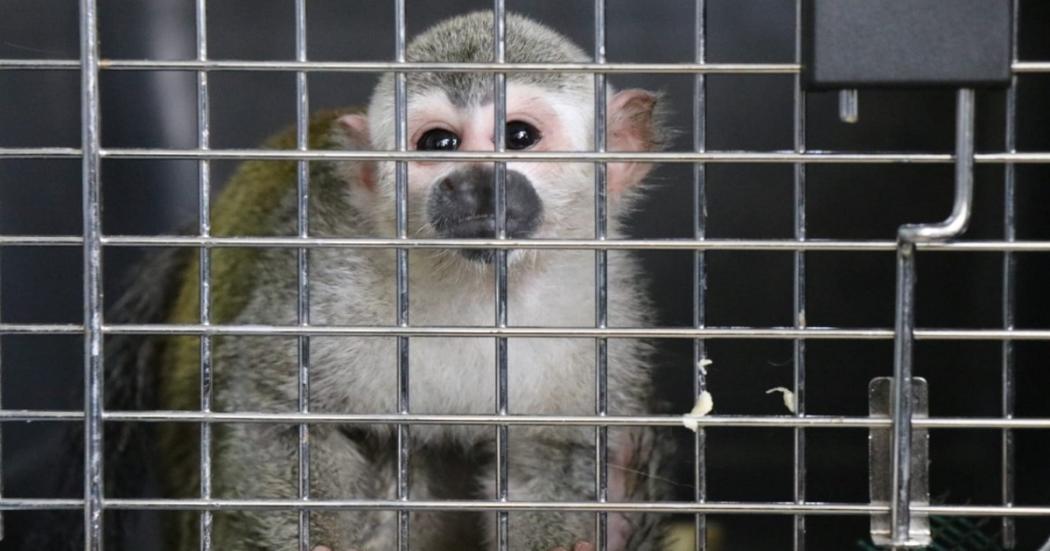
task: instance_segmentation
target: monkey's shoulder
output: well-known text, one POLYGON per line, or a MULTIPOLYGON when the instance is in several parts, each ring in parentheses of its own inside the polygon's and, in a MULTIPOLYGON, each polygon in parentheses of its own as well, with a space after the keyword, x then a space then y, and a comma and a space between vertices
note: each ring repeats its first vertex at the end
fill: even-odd
MULTIPOLYGON (((211 234, 217 237, 261 237, 294 235, 295 228, 298 164, 297 160, 251 160, 241 164, 224 186, 212 209, 211 218, 211 234)), ((259 249, 247 248, 214 249, 211 270, 213 294, 218 300, 214 314, 217 319, 228 321, 240 310, 253 284, 254 276, 265 257, 259 249)), ((318 111, 309 121, 309 149, 332 149, 341 147, 336 137, 338 118, 346 114, 362 112, 360 107, 318 111)), ((183 270, 183 296, 178 305, 197 304, 199 263, 194 257, 183 270)), ((267 139, 260 148, 269 150, 294 150, 297 146, 297 128, 293 125, 267 139)), ((310 167, 312 192, 323 192, 327 182, 334 177, 329 163, 311 162, 310 167)), ((184 321, 198 317, 196 313, 175 311, 172 321, 184 321)))
MULTIPOLYGON (((299 163, 295 160, 250 160, 241 164, 223 187, 211 210, 211 235, 215 237, 267 237, 295 235, 296 201, 299 163)), ((232 323, 249 303, 260 282, 260 274, 265 274, 276 252, 255 247, 222 247, 211 249, 208 278, 212 297, 210 319, 211 323, 232 323)), ((168 323, 193 324, 200 322, 200 287, 201 277, 200 256, 196 250, 185 249, 178 267, 173 300, 166 319, 168 323)), ((199 362, 196 339, 179 339, 166 348, 166 364, 172 368, 164 383, 167 396, 194 397, 195 369, 199 362)), ((360 107, 319 111, 309 120, 309 148, 314 149, 331 149, 340 147, 336 135, 338 118, 346 114, 362 112, 360 107)), ((260 148, 269 150, 295 150, 297 143, 297 129, 294 124, 266 140, 260 148)), ((321 192, 333 175, 329 163, 310 162, 311 192, 321 192)), ((188 402, 181 405, 193 408, 194 404, 188 402)))
MULTIPOLYGON (((213 209, 212 232, 218 236, 255 235, 270 235, 282 229, 273 221, 273 215, 279 214, 281 205, 296 188, 298 167, 298 160, 250 160, 241 164, 225 185, 213 209)), ((318 111, 310 118, 308 130, 308 145, 311 150, 337 149, 344 146, 337 137, 338 127, 337 120, 344 115, 363 112, 359 107, 318 111)), ((297 127, 293 125, 263 141, 261 150, 295 150, 297 146, 297 127)), ((330 163, 311 162, 310 167, 311 176, 323 182, 330 173, 330 163)))

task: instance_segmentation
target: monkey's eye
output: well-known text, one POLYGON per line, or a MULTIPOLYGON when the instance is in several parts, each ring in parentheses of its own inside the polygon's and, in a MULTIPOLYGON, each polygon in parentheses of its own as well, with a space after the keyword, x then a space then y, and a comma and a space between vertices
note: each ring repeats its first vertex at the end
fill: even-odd
POLYGON ((520 150, 530 148, 541 139, 541 135, 538 129, 529 123, 522 121, 509 121, 506 127, 506 148, 509 150, 520 150))
POLYGON ((431 151, 454 151, 458 149, 460 141, 459 136, 448 130, 440 128, 434 128, 424 133, 418 140, 416 145, 418 150, 431 151))

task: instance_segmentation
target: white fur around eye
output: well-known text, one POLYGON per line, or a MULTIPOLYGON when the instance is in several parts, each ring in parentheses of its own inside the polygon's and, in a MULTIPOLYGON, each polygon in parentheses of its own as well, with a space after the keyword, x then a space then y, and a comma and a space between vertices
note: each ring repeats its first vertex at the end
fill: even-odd
POLYGON ((593 149, 593 111, 590 107, 593 101, 593 95, 577 96, 570 96, 558 94, 549 96, 550 104, 556 112, 565 130, 566 137, 571 145, 571 151, 587 151, 593 149))

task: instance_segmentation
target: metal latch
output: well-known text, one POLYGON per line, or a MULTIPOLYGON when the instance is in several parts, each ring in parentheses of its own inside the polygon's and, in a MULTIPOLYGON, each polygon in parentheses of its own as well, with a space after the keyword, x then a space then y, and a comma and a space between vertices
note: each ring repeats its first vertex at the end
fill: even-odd
POLYGON ((914 504, 928 502, 927 433, 912 427, 913 416, 927 414, 925 383, 911 377, 915 320, 916 248, 924 243, 948 241, 961 235, 968 226, 973 204, 974 96, 975 87, 1006 87, 1011 77, 1012 0, 804 0, 802 24, 802 82, 807 90, 840 89, 840 119, 854 123, 858 117, 857 88, 918 87, 957 87, 954 202, 951 215, 941 223, 901 226, 897 236, 897 276, 896 280, 894 378, 875 380, 872 386, 872 413, 891 416, 891 428, 871 431, 871 500, 889 505, 889 514, 872 515, 872 537, 875 543, 896 548, 926 546, 930 541, 929 518, 912 510, 914 504))

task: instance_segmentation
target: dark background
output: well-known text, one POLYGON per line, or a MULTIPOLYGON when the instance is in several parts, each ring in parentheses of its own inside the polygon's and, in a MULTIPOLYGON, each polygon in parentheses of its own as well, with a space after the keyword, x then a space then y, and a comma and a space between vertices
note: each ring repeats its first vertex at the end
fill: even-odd
MULTIPOLYGON (((951 208, 951 168, 946 165, 811 165, 806 169, 808 237, 831 239, 892 239, 902 223, 941 220, 951 208)), ((835 93, 808 94, 806 146, 812 150, 949 152, 953 143, 954 94, 949 91, 863 91, 858 125, 839 123, 835 93)), ((100 75, 104 147, 196 147, 195 73, 106 71, 100 75)), ((196 224, 197 182, 194 161, 105 160, 102 167, 105 234, 169 234, 196 224)), ((807 254, 807 315, 809 326, 891 327, 893 319, 893 253, 815 252, 807 254)), ((707 145, 710 150, 788 150, 792 148, 792 75, 708 77, 707 145)), ((793 181, 791 165, 709 165, 708 170, 708 236, 722 238, 793 238, 793 181)), ((709 252, 708 323, 713 326, 790 326, 793 322, 791 252, 709 252)), ((1001 328, 1002 253, 920 253, 919 327, 1001 328)), ((10 247, 2 249, 2 320, 14 323, 81 323, 81 251, 75 247, 10 247)), ((79 77, 76 71, 0 71, 0 147, 79 146, 79 77)), ((791 501, 792 433, 788 429, 711 429, 708 434, 708 497, 713 500, 791 501)), ((5 234, 78 234, 80 230, 80 160, 0 160, 0 230, 5 234)), ((5 409, 80 409, 82 350, 77 336, 3 336, 3 402, 5 409)), ((915 369, 930 381, 931 416, 1000 416, 1000 344, 995 342, 918 342, 915 369)), ((294 74, 214 72, 210 78, 212 148, 251 147, 295 119, 294 74)), ((100 4, 102 57, 119 59, 189 59, 195 57, 193 1, 185 0, 109 0, 100 4)), ((784 414, 780 398, 763 394, 771 386, 792 386, 792 343, 787 341, 710 341, 710 384, 718 414, 784 414)), ((708 3, 708 60, 714 62, 790 62, 794 60, 794 2, 783 0, 714 0, 708 3)), ((868 380, 892 372, 891 341, 817 341, 806 343, 808 414, 866 416, 868 380)), ((679 0, 608 0, 608 60, 614 62, 686 62, 694 60, 693 5, 679 0)), ((212 59, 294 60, 294 6, 287 0, 210 2, 208 48, 212 59)), ((309 0, 309 58, 315 60, 390 60, 393 55, 393 6, 375 1, 309 0)), ((942 430, 932 433, 931 491, 938 501, 959 504, 1000 503, 1000 431, 942 430)), ((0 57, 72 59, 79 57, 76 6, 68 0, 0 0, 0 57)), ((808 501, 867 502, 867 433, 862 430, 807 430, 808 501)), ((55 464, 59 455, 81 451, 55 423, 6 423, 3 427, 4 496, 55 497, 55 464)), ((692 237, 692 168, 685 164, 659 167, 650 194, 629 223, 634 237, 692 237)), ((692 325, 691 252, 645 252, 643 256, 662 326, 692 325)), ((1016 346, 1017 416, 1050 418, 1050 342, 1018 342, 1016 346)), ((1016 144, 1021 151, 1050 151, 1050 74, 1020 76, 1016 144)), ((1050 328, 1050 255, 1020 253, 1017 257, 1017 327, 1050 328)), ((1017 166, 1018 239, 1050 239, 1050 166, 1017 166)), ((715 516, 711 519, 727 549, 785 549, 791 542, 790 516, 715 516)), ((1017 431, 1017 504, 1050 504, 1049 438, 1045 431, 1017 431)), ((592 2, 508 0, 508 7, 534 16, 592 50, 592 2)), ((973 223, 966 239, 1000 239, 1003 235, 1003 165, 979 165, 973 223)), ((655 372, 674 412, 691 408, 692 343, 660 341, 661 359, 655 372)), ((614 84, 666 90, 681 134, 674 149, 691 149, 692 76, 612 76, 614 84)), ((365 102, 376 75, 310 74, 311 109, 365 102)), ((868 536, 866 517, 817 517, 808 519, 808 549, 843 549, 868 536)), ((1050 61, 1050 3, 1021 0, 1020 59, 1050 61)), ((1003 151, 1005 92, 978 93, 978 151, 1003 151)), ((446 0, 408 5, 409 36, 447 16, 490 6, 490 1, 446 0)), ((107 250, 104 262, 107 303, 119 296, 121 282, 140 249, 107 250)), ((1017 520, 1019 549, 1033 549, 1050 534, 1046 518, 1017 520)), ((691 433, 674 430, 683 445, 677 485, 682 499, 691 497, 691 433)), ((5 513, 7 541, 17 541, 30 513, 5 513)), ((212 162, 217 189, 236 164, 212 162)))

